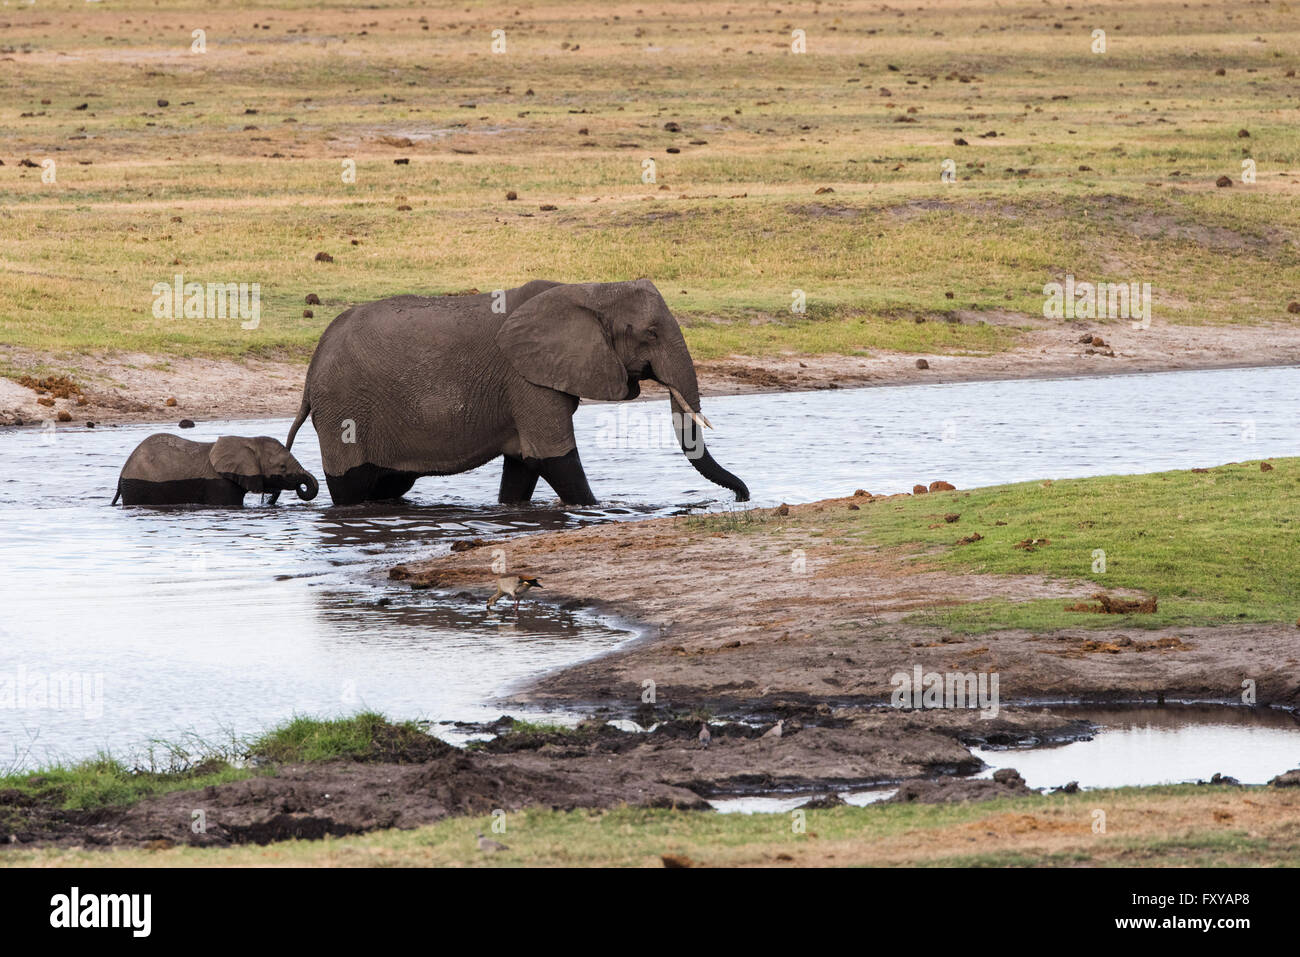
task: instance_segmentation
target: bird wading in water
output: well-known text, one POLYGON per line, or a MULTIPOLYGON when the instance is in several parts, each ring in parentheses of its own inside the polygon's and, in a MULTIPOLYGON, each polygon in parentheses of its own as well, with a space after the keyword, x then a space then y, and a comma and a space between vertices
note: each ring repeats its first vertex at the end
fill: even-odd
POLYGON ((542 587, 538 578, 527 578, 520 576, 498 578, 496 583, 497 587, 496 593, 487 601, 487 607, 490 611, 496 602, 503 597, 510 597, 514 599, 514 611, 518 613, 519 600, 529 589, 542 587))

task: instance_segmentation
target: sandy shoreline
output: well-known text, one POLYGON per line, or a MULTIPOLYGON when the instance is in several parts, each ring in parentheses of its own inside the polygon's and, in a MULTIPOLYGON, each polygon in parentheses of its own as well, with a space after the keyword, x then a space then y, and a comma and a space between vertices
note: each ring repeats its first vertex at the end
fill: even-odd
MULTIPOLYGON (((1300 322, 1252 326, 1159 326, 1137 331, 1128 326, 1078 322, 1033 329, 1017 349, 992 355, 948 355, 880 353, 869 356, 820 355, 738 356, 696 363, 703 396, 710 396, 882 386, 1090 376, 1300 364, 1300 322), (1081 342, 1087 333, 1099 337, 1104 346, 1081 342)), ((39 403, 43 396, 10 378, 0 378, 0 425, 37 424, 66 412, 68 425, 227 419, 291 418, 298 412, 306 362, 155 357, 141 354, 51 355, 0 345, 0 365, 36 377, 67 375, 81 387, 84 395, 53 398, 53 405, 39 403)), ((646 383, 644 401, 666 397, 656 383, 646 383)))
MULTIPOLYGON (((991 598, 1085 600, 1097 589, 1091 582, 947 572, 881 549, 852 549, 814 538, 794 526, 800 516, 840 508, 887 509, 897 496, 848 497, 754 512, 763 533, 720 532, 712 525, 680 516, 492 540, 492 549, 472 549, 400 566, 389 573, 399 584, 478 593, 492 577, 489 551, 503 548, 512 570, 543 578, 547 600, 614 611, 644 627, 644 637, 604 656, 546 675, 510 699, 521 704, 605 709, 624 716, 639 710, 645 680, 654 681, 661 707, 774 716, 791 707, 872 707, 889 702, 891 676, 919 665, 937 672, 998 672, 1002 701, 1032 704, 1080 701, 1239 700, 1242 676, 1256 680, 1260 704, 1300 707, 1300 694, 1293 677, 1297 661, 1295 624, 1155 628, 1083 628, 1038 634, 1012 629, 972 637, 904 620, 914 612, 991 598), (792 572, 792 562, 802 560, 804 571, 792 572)), ((959 507, 962 491, 931 493, 938 509, 959 507)))

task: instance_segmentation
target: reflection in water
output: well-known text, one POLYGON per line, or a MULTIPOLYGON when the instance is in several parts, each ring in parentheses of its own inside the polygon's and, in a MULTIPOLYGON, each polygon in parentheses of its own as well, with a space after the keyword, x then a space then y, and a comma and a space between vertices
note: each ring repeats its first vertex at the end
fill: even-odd
POLYGON ((1028 750, 976 751, 976 755, 992 766, 979 776, 990 777, 996 768, 1015 767, 1030 787, 1055 787, 1075 781, 1085 788, 1164 784, 1208 780, 1216 773, 1237 778, 1242 784, 1262 784, 1282 772, 1300 766, 1300 726, 1292 715, 1278 710, 1172 705, 1163 708, 1071 709, 1064 713, 1092 721, 1104 729, 1091 740, 1028 750))
MULTIPOLYGON (((101 716, 44 706, 0 707, 0 767, 138 747, 154 736, 252 734, 294 713, 339 714, 367 705, 398 717, 475 720, 497 717, 487 702, 518 681, 611 649, 629 633, 588 612, 561 613, 534 600, 523 603, 518 621, 481 611, 476 602, 411 591, 383 574, 392 563, 437 553, 459 538, 480 538, 737 505, 694 472, 671 441, 643 449, 608 440, 607 406, 584 404, 574 419, 579 445, 600 508, 569 509, 541 499, 535 508, 494 505, 500 471, 496 462, 464 475, 420 479, 406 501, 334 509, 325 490, 310 504, 285 495, 277 506, 222 510, 108 507, 120 467, 139 440, 171 426, 134 426, 0 432, 0 562, 6 581, 0 608, 0 705, 18 675, 99 674, 105 691, 101 716)), ((706 399, 712 453, 750 485, 755 506, 812 500, 866 488, 876 493, 908 490, 915 482, 945 479, 965 488, 996 482, 1188 467, 1255 457, 1300 454, 1300 394, 1291 369, 1256 369, 1071 380, 953 384, 706 399)), ((288 420, 203 423, 185 436, 208 441, 222 434, 286 435, 288 420)), ((293 450, 306 467, 321 477, 318 446, 308 423, 293 450)), ((669 414, 663 401, 643 406, 648 416, 669 414)))

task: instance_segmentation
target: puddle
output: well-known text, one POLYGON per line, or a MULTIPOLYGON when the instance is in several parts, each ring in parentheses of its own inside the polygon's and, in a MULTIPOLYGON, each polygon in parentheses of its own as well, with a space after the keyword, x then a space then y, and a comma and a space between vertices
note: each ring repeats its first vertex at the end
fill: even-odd
MULTIPOLYGON (((188 733, 218 741, 257 732, 296 713, 333 716, 368 706, 405 719, 491 721, 501 712, 488 702, 518 682, 612 649, 631 636, 616 620, 524 601, 518 618, 485 611, 478 601, 395 587, 382 574, 388 565, 445 550, 451 541, 735 506, 727 494, 696 475, 672 442, 666 401, 580 406, 574 426, 599 509, 495 506, 500 466, 419 481, 404 503, 332 508, 325 490, 310 504, 285 495, 278 506, 229 511, 109 508, 120 466, 141 438, 171 425, 0 430, 0 565, 5 575, 0 605, 0 770, 110 750, 131 753, 155 737, 173 740, 188 733), (91 709, 5 704, 4 691, 22 681, 46 690, 61 675, 83 676, 103 693, 91 709)), ((885 494, 941 478, 964 488, 1001 482, 1202 466, 1249 458, 1300 454, 1300 396, 1293 369, 1267 368, 1075 379, 927 385, 706 399, 714 455, 749 484, 757 507, 847 494, 858 488, 885 494)), ((205 441, 222 434, 286 435, 288 419, 201 423, 184 436, 205 441)), ((321 476, 318 445, 308 423, 293 450, 306 467, 321 476)))
POLYGON ((718 812, 750 814, 763 813, 787 813, 804 805, 813 800, 826 797, 833 793, 839 795, 846 804, 859 807, 885 800, 897 793, 897 788, 868 790, 808 792, 796 795, 757 795, 709 799, 708 803, 718 812))
POLYGON ((973 753, 991 767, 976 776, 989 778, 997 768, 1015 767, 1031 788, 1052 788, 1076 780, 1082 789, 1208 781, 1216 772, 1236 778, 1243 784, 1264 784, 1274 776, 1300 766, 1300 723, 1288 713, 1271 709, 1253 709, 1206 705, 1169 705, 1162 708, 1069 709, 1056 711, 1069 717, 1089 720, 1102 727, 1093 739, 1044 748, 995 750, 975 749, 973 753))

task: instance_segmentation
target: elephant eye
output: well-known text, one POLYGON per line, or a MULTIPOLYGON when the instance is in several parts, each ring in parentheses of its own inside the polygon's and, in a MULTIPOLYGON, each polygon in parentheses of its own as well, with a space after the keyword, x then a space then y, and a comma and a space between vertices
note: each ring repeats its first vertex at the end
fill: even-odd
POLYGON ((656 340, 658 337, 658 333, 656 329, 650 328, 647 332, 647 338, 650 340, 656 340))

